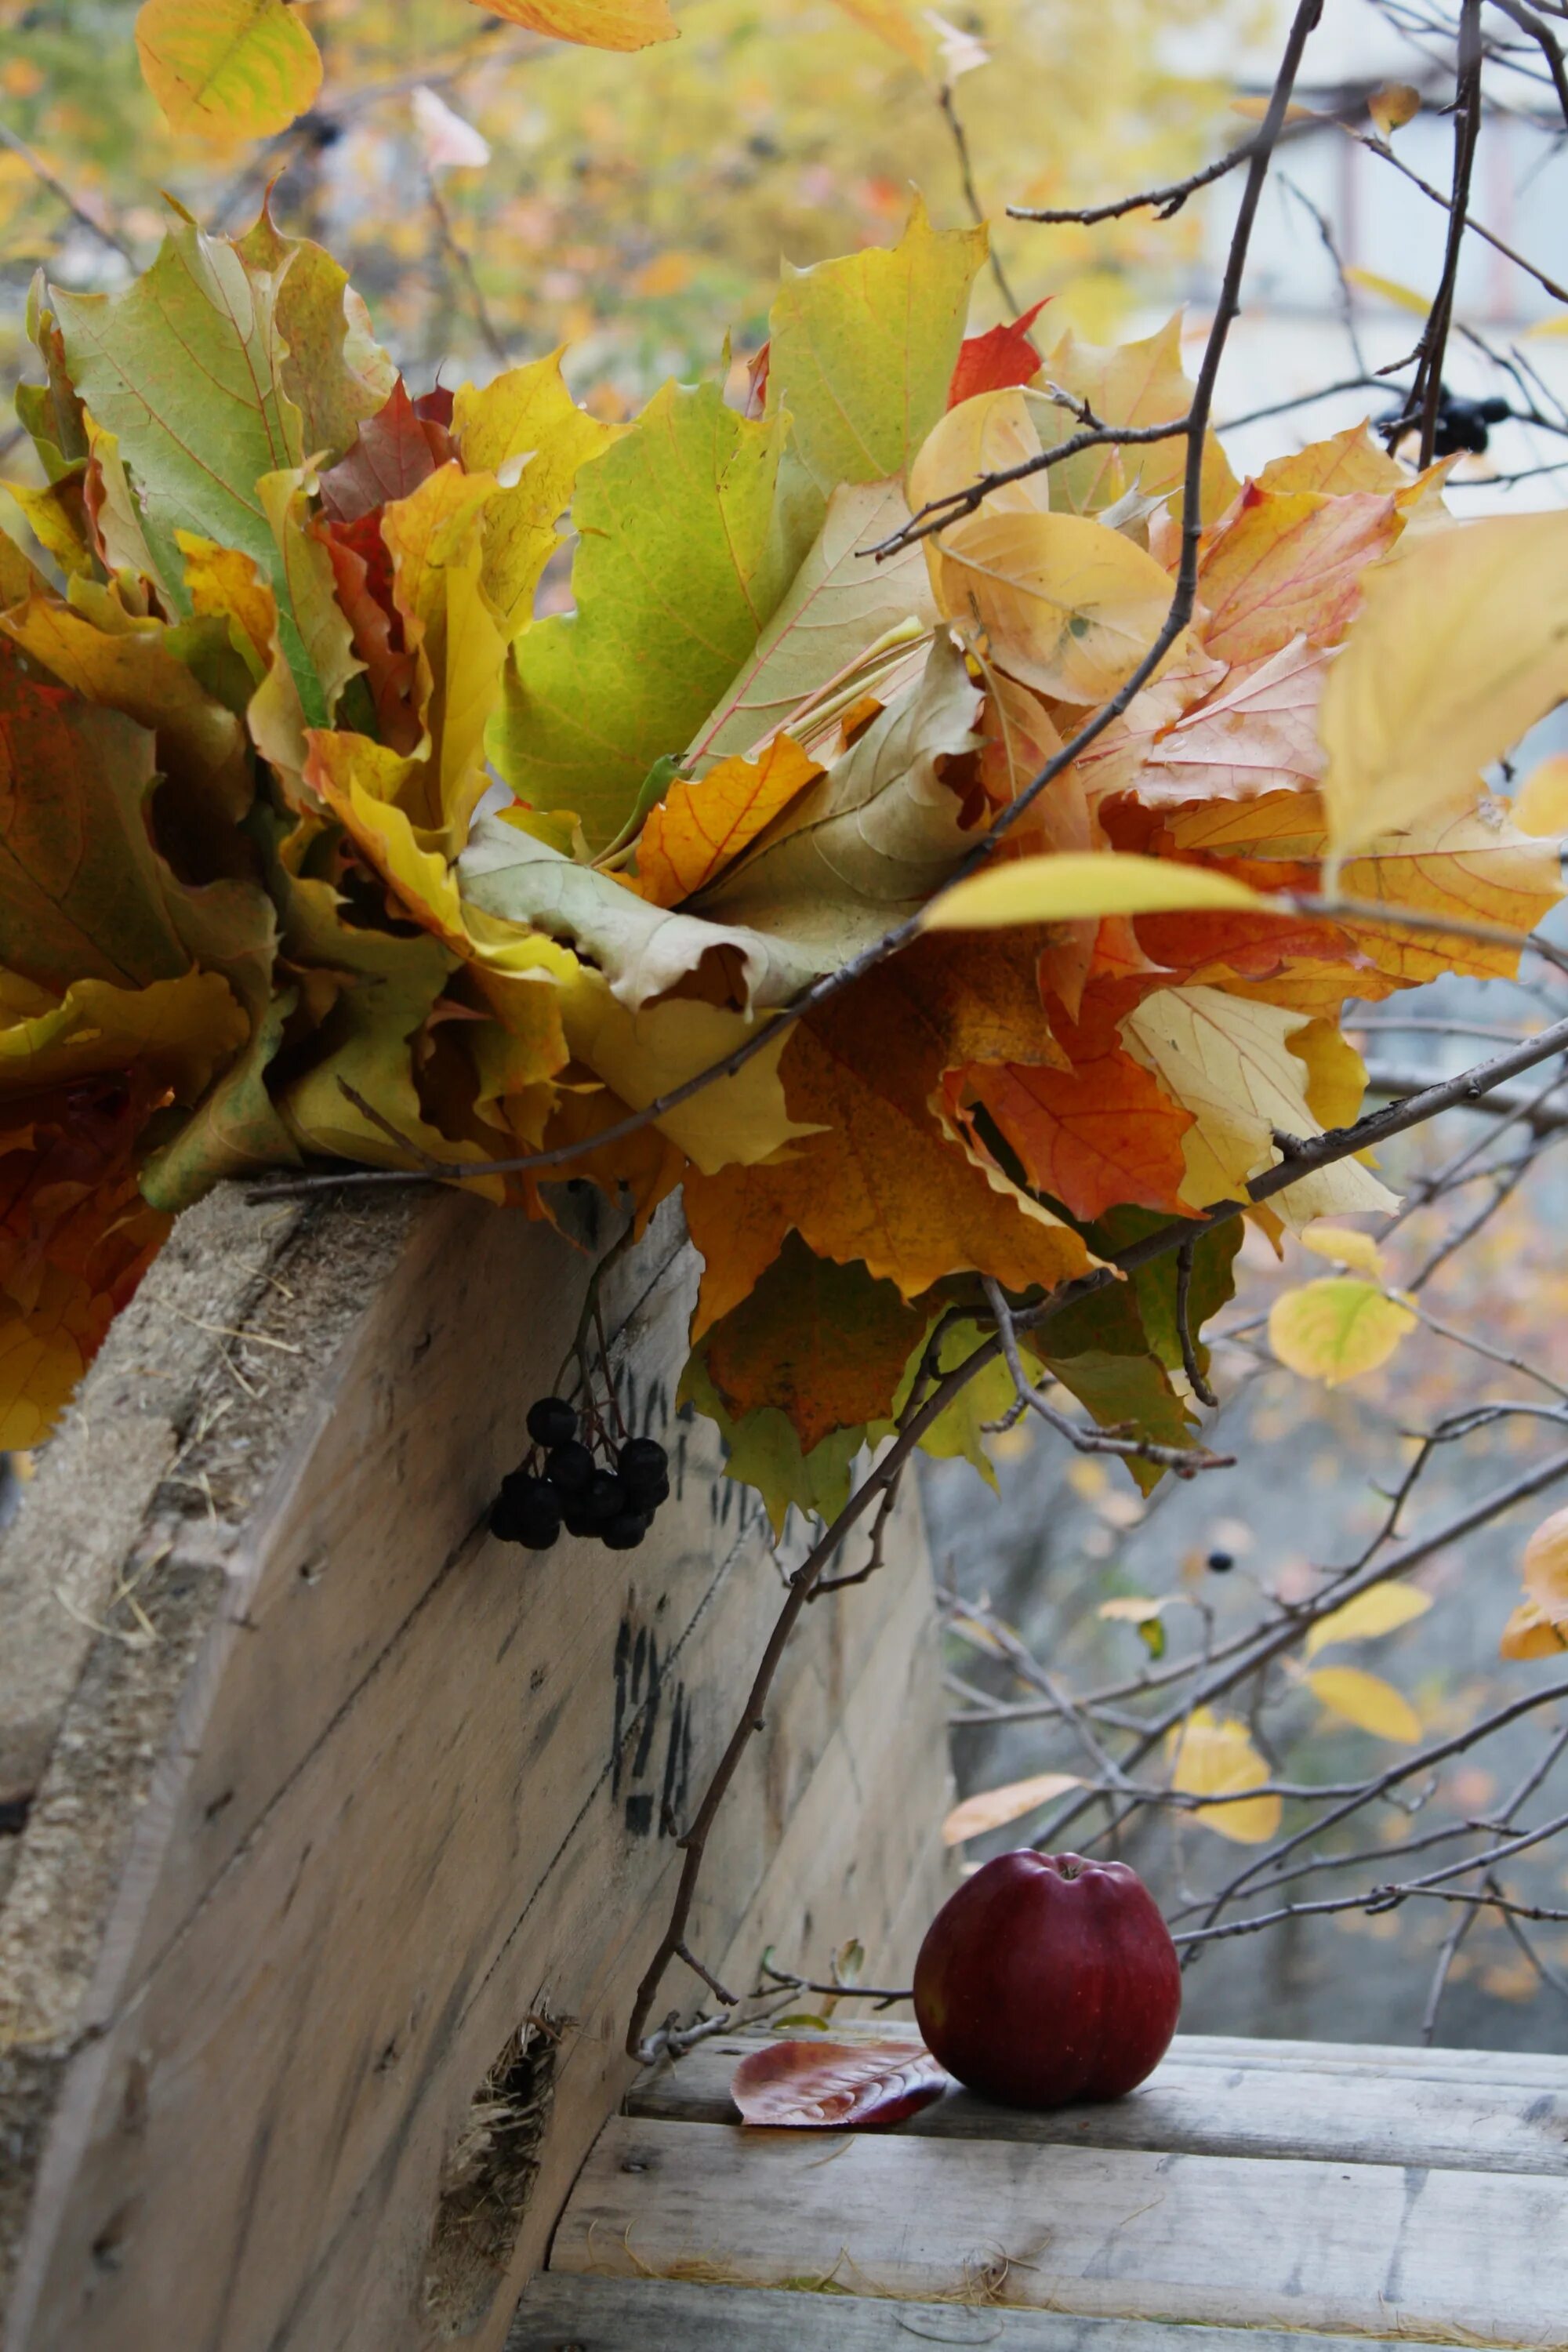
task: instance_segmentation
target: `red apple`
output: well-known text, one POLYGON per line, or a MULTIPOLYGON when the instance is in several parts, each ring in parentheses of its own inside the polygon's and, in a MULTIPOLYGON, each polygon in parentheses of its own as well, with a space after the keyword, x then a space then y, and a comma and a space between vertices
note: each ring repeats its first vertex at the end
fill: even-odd
POLYGON ((1181 1973, 1175 1948, 1161 1914, 1137 1874, 1124 1864, 1021 1850, 996 1857, 979 1869, 940 1910, 926 1934, 913 1971, 914 2009, 925 2042, 942 2065, 972 2091, 1000 2103, 1036 2109, 1123 2096, 1152 2072, 1171 2042, 1181 2008, 1181 1973))

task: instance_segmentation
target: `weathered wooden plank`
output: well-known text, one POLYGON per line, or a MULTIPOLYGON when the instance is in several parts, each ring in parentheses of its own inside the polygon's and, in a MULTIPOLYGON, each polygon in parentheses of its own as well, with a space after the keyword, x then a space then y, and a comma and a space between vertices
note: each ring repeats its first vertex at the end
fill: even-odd
MULTIPOLYGON (((1360 2075, 1370 2070, 1442 2082, 1489 2082, 1555 2090, 1568 2089, 1568 2055, 1550 2053, 1275 2040, 1268 2037, 1227 2037, 1177 2034, 1170 2053, 1190 2068, 1233 2070, 1238 2065, 1267 2067, 1283 2074, 1360 2075)), ((904 2031, 895 2017, 865 2017, 847 2028, 859 2035, 899 2034, 904 2031)))
MULTIPOLYGON (((667 1433, 683 1474, 649 1543, 625 1559, 566 1542, 541 1561, 492 1543, 474 1521, 518 1444, 523 1407, 552 1380, 587 1262, 547 1233, 449 1199, 395 1223, 322 1360, 308 1342, 319 1282, 346 1282, 324 1217, 253 1292, 256 1341, 222 1340, 254 1389, 270 1369, 284 1394, 268 1420, 245 1391, 181 1468, 205 1486, 141 1591, 162 1640, 144 1654, 100 1638, 63 1717, 37 1814, 0 1936, 43 1915, 88 1804, 104 1823, 103 1860, 70 1973, 28 1982, 7 2067, 47 2133, 24 2150, 27 2210, 6 2351, 415 2352, 459 2334, 479 2352, 495 2347, 583 2153, 627 2083, 624 2019, 679 1861, 672 1836, 720 1744, 777 1605, 783 1561, 720 1465, 710 1432, 670 1419, 696 1265, 671 1219, 619 1271, 610 1309, 639 1421, 667 1433), (547 2013, 559 2038, 553 2114, 517 2243, 464 2305, 428 2302, 426 2258, 443 2169, 492 2060, 530 2013, 547 2013), (89 1778, 94 1740, 132 1724, 145 1753, 141 1779, 89 1778), (171 1638, 171 1580, 193 1583, 190 1640, 171 1638), (152 1660, 162 1676, 156 1709, 141 1688, 152 1660)), ((816 1889, 821 1944, 810 1951, 795 1872, 786 1899, 763 1899, 771 1860, 847 1707, 879 1725, 879 1773, 837 1793, 850 1834, 878 1843, 865 1794, 928 1821, 941 1813, 945 1769, 923 1556, 907 1519, 888 1576, 810 1614, 742 1778, 742 1804, 716 1841, 704 1948, 757 1960, 746 1917, 818 1966, 831 1935, 860 1930, 890 1966, 910 1961, 886 1943, 894 1889, 816 1889), (904 1720, 885 1713, 881 1693, 916 1692, 904 1720)), ((688 2008, 700 1989, 675 1971, 668 1999, 688 2008)))
MULTIPOLYGON (((1150 2081, 1124 2101, 1033 2113, 1004 2108, 956 2090, 910 2119, 904 2129, 916 2135, 956 2139, 1007 2139, 1046 2144, 1568 2176, 1568 2082, 1563 2090, 1363 2066, 1355 2073, 1272 2066, 1263 2043, 1224 2066, 1189 2061, 1180 2041, 1150 2081)), ((736 2062, 766 2036, 718 2037, 639 2081, 627 2100, 631 2113, 667 2121, 735 2122, 728 2085, 736 2062)))
MULTIPOLYGON (((920 2345, 1000 2347, 1000 2352, 1365 2352, 1365 2337, 1183 2326, 1179 2338, 1162 2325, 1007 2309, 989 2305, 898 2301, 694 2284, 670 2281, 626 2281, 546 2273, 533 2280, 522 2298, 504 2352, 917 2352, 920 2345)), ((1404 2352, 1438 2352, 1437 2346, 1400 2337, 1404 2352)))
POLYGON ((655 2123, 619 2117, 605 2126, 552 2244, 551 2268, 574 2273, 653 2274, 763 2287, 806 2280, 839 2283, 858 2294, 942 2301, 954 2296, 1109 2317, 1443 2338, 1518 2347, 1561 2346, 1564 2326, 1561 2263, 1544 2252, 1568 2244, 1568 2184, 1534 2176, 1247 2159, 858 2134, 756 2133, 714 2125, 655 2123))

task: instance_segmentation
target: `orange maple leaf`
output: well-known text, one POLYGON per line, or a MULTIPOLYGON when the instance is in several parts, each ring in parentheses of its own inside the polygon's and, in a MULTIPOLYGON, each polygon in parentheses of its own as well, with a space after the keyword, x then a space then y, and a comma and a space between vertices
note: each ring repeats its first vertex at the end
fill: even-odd
POLYGON ((754 760, 737 753, 724 759, 697 781, 677 780, 647 818, 637 845, 637 864, 640 895, 655 904, 671 908, 711 883, 824 769, 790 736, 780 732, 754 760))

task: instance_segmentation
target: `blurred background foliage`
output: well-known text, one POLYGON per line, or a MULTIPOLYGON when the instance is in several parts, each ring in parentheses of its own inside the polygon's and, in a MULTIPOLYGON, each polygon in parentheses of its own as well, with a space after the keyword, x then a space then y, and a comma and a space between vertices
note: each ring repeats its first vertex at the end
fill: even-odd
MULTIPOLYGON (((312 0, 304 13, 326 61, 319 104, 280 136, 226 153, 170 131, 141 78, 132 37, 137 0, 0 0, 0 372, 25 373, 24 299, 35 267, 77 287, 113 287, 151 257, 163 230, 165 192, 212 229, 243 228, 271 180, 279 226, 315 236, 343 260, 416 389, 570 344, 574 385, 602 414, 618 415, 666 375, 713 372, 730 335, 737 363, 756 349, 782 257, 799 265, 896 236, 916 183, 939 220, 956 224, 969 212, 954 131, 940 100, 945 80, 971 150, 979 203, 998 221, 998 251, 1021 301, 1053 295, 1055 319, 1104 339, 1140 299, 1177 280, 1196 227, 1140 217, 1099 230, 1021 228, 999 218, 1005 202, 1081 204, 1184 171, 1207 152, 1228 93, 1181 67, 1184 34, 1201 21, 1210 54, 1217 18, 1250 25, 1258 8, 1205 0, 957 0, 945 23, 983 45, 986 60, 902 0, 697 0, 676 10, 682 37, 630 58, 548 42, 458 0, 312 0)), ((1004 306, 991 283, 982 326, 1004 306)))

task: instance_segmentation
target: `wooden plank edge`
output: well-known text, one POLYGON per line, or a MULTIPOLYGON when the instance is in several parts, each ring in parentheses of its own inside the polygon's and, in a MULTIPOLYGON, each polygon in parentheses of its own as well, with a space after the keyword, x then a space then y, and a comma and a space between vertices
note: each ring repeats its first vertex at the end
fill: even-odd
MULTIPOLYGON (((629 2281, 546 2273, 533 2279, 519 2305, 504 2352, 917 2352, 921 2344, 999 2347, 1003 2352, 1364 2352, 1369 2337, 1307 2332, 1261 2331, 1022 2311, 981 2304, 938 2303, 647 2280, 629 2281)), ((1402 2352, 1453 2352, 1427 2339, 1401 2338, 1402 2352)))

